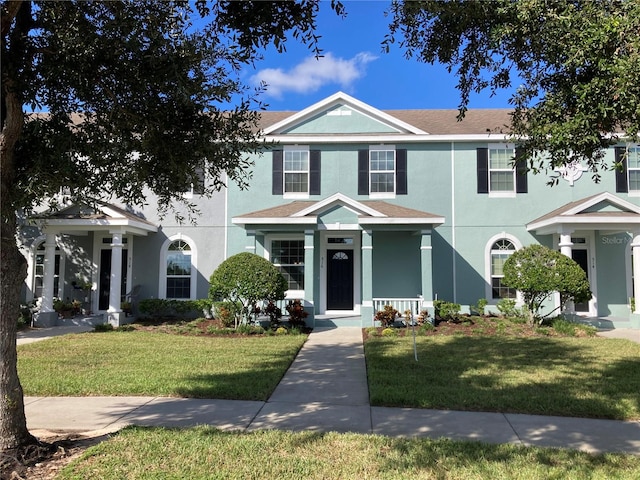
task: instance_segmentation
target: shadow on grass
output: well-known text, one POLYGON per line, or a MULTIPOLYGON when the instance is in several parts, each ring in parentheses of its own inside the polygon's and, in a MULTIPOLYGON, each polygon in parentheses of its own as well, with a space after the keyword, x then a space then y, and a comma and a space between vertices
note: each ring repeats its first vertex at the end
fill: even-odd
POLYGON ((365 344, 369 379, 371 405, 489 411, 618 419, 640 418, 640 365, 639 346, 631 358, 620 356, 610 345, 598 340, 480 337, 451 336, 447 337, 418 337, 418 363, 414 361, 411 339, 375 339, 365 344))
POLYGON ((147 453, 132 458, 131 470, 147 472, 159 462, 163 464, 163 475, 178 476, 185 470, 181 457, 176 457, 176 448, 184 447, 183 457, 189 456, 189 471, 196 476, 207 476, 211 474, 211 460, 215 461, 217 476, 228 478, 237 477, 239 463, 245 476, 255 478, 298 478, 313 471, 313 478, 360 478, 364 471, 373 478, 564 478, 572 479, 591 478, 636 478, 640 467, 639 459, 630 455, 592 455, 568 450, 520 447, 512 445, 494 445, 475 442, 457 442, 448 440, 406 439, 348 434, 304 432, 300 433, 265 431, 246 433, 227 433, 206 426, 191 430, 131 428, 122 431, 117 442, 107 442, 96 449, 91 459, 77 462, 72 471, 79 477, 87 473, 106 478, 116 478, 110 469, 121 460, 122 450, 147 453), (269 455, 268 447, 277 444, 277 454, 269 455), (233 459, 223 460, 232 451, 233 459))

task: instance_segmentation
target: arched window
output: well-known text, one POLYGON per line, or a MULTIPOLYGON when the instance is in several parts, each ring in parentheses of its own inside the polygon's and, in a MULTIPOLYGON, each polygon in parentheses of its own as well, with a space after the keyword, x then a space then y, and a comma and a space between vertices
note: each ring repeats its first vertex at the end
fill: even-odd
POLYGON ((516 298, 516 289, 505 286, 502 281, 504 276, 503 268, 504 264, 511 254, 517 250, 513 242, 505 238, 501 238, 493 243, 490 252, 490 268, 492 299, 512 298, 516 298))
POLYGON ((176 236, 171 238, 165 242, 162 251, 160 278, 160 289, 159 294, 161 298, 174 299, 194 299, 196 294, 196 275, 195 248, 190 240, 180 236, 176 236))

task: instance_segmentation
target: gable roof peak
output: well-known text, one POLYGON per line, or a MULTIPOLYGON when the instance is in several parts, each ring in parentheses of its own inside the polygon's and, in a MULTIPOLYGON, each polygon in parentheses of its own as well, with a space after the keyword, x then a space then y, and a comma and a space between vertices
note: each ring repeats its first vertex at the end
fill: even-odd
POLYGON ((338 105, 344 105, 352 108, 357 111, 406 133, 421 134, 423 135, 428 133, 387 113, 373 107, 341 91, 339 91, 288 117, 265 128, 263 132, 265 135, 282 133, 282 132, 319 114, 338 105))

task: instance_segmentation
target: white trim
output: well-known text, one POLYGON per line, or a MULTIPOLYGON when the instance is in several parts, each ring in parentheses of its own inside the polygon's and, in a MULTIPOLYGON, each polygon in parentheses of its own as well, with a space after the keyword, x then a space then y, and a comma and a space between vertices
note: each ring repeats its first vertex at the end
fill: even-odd
POLYGON ((322 111, 339 104, 344 104, 362 114, 370 117, 383 123, 399 132, 428 135, 427 133, 413 126, 352 97, 342 92, 338 92, 294 114, 287 118, 268 127, 263 131, 264 135, 269 135, 273 133, 279 133, 285 129, 289 129, 302 122, 313 117, 322 111))
MULTIPOLYGON (((453 302, 457 304, 457 278, 456 245, 456 206, 455 202, 456 192, 455 184, 456 180, 455 169, 455 142, 451 141, 450 146, 451 178, 450 188, 452 193, 451 196, 451 241, 454 254, 452 256, 452 272, 453 294, 453 302)), ((443 217, 443 222, 438 225, 440 225, 445 222, 443 217)), ((431 289, 435 289, 434 284, 431 289)), ((433 274, 432 276, 432 284, 433 282, 433 274)))
MULTIPOLYGON (((278 233, 265 235, 263 254, 264 258, 271 262, 271 256, 272 244, 274 240, 286 240, 303 241, 303 249, 307 249, 305 242, 305 234, 303 233, 291 232, 293 233, 278 233)), ((287 290, 285 294, 285 299, 304 299, 306 286, 306 284, 303 289, 297 290, 287 290)), ((305 272, 308 267, 305 261, 304 265, 303 278, 303 283, 305 280, 305 272)))
POLYGON ((335 144, 338 137, 341 144, 349 144, 378 143, 386 138, 393 141, 398 144, 417 143, 423 144, 427 143, 460 142, 470 142, 485 143, 491 141, 498 141, 508 137, 504 134, 494 134, 490 133, 476 134, 441 134, 437 135, 423 134, 379 134, 356 134, 352 135, 348 134, 337 137, 335 134, 301 135, 294 135, 280 134, 268 135, 267 139, 274 142, 282 145, 296 143, 303 143, 311 145, 324 144, 330 143, 335 144))
MULTIPOLYGON (((168 250, 169 246, 174 242, 179 240, 188 244, 190 248, 191 258, 190 295, 189 299, 193 300, 197 298, 197 249, 196 244, 191 238, 186 236, 181 233, 178 233, 167 238, 162 245, 160 252, 159 275, 158 298, 163 299, 167 299, 166 293, 167 285, 166 265, 168 250)), ((181 301, 186 299, 177 299, 181 301)))
MULTIPOLYGON (((523 248, 522 243, 515 236, 505 232, 502 232, 491 237, 485 244, 484 257, 485 270, 484 274, 485 284, 485 298, 490 305, 494 305, 501 300, 499 299, 494 299, 492 292, 491 254, 492 250, 492 247, 498 240, 505 239, 512 243, 517 251, 523 248)), ((520 295, 518 292, 516 301, 520 300, 520 295)))
MULTIPOLYGON (((573 312, 579 316, 597 316, 597 263, 595 260, 596 250, 594 230, 588 230, 586 231, 575 231, 570 234, 572 238, 585 238, 585 244, 572 242, 571 251, 578 250, 587 250, 587 257, 588 279, 592 293, 592 297, 588 303, 588 312, 573 312)), ((554 244, 559 248, 560 240, 559 235, 554 235, 554 244)))
POLYGON ((310 214, 317 214, 338 204, 348 208, 350 207, 358 214, 365 213, 373 217, 385 217, 387 216, 376 210, 341 193, 336 193, 298 212, 291 215, 291 217, 304 217, 310 214))
MULTIPOLYGON (((44 244, 46 240, 46 235, 42 234, 35 238, 28 249, 27 262, 27 276, 25 280, 26 293, 25 300, 29 302, 33 301, 35 297, 34 292, 35 294, 35 259, 39 246, 44 244)), ((61 248, 59 239, 56 237, 56 246, 59 250, 55 253, 60 256, 58 291, 53 293, 56 298, 64 298, 65 272, 66 255, 63 248, 61 248)))
POLYGON ((319 280, 320 284, 319 314, 359 314, 361 307, 361 285, 362 281, 361 276, 362 262, 361 251, 366 249, 371 250, 373 246, 362 246, 361 235, 361 230, 353 230, 351 231, 346 231, 336 234, 336 231, 324 231, 320 232, 320 262, 319 267, 320 271, 319 280), (327 290, 326 286, 327 278, 327 251, 330 246, 337 248, 341 248, 353 251, 353 310, 347 311, 341 311, 327 310, 327 290), (328 244, 328 238, 337 236, 347 238, 353 238, 353 243, 349 245, 343 244, 328 244))
POLYGON ((282 224, 305 225, 313 225, 317 224, 317 216, 311 216, 299 218, 294 218, 292 215, 287 217, 232 217, 232 223, 237 225, 256 224, 282 224))

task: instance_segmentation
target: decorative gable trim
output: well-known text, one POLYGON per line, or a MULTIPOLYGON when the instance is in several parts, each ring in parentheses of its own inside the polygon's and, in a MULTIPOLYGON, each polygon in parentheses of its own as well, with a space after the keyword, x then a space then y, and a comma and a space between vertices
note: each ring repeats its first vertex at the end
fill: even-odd
POLYGON ((336 205, 341 205, 352 210, 353 211, 358 214, 365 214, 374 217, 387 217, 378 211, 359 202, 341 193, 337 193, 291 215, 293 217, 301 217, 313 214, 318 214, 336 205))
POLYGON ((556 233, 565 228, 576 229, 580 228, 599 229, 607 228, 612 229, 618 228, 627 229, 632 227, 637 228, 640 224, 640 206, 635 205, 608 192, 604 192, 599 194, 568 204, 532 221, 526 225, 528 231, 534 231, 538 234, 545 234, 556 233), (590 210, 595 206, 602 203, 606 203, 620 210, 610 211, 600 209, 596 211, 590 210))
POLYGON ((264 135, 278 135, 313 117, 326 110, 340 104, 348 106, 361 113, 381 122, 398 131, 398 133, 421 135, 428 135, 428 133, 384 112, 354 98, 342 92, 338 92, 264 129, 264 135))

